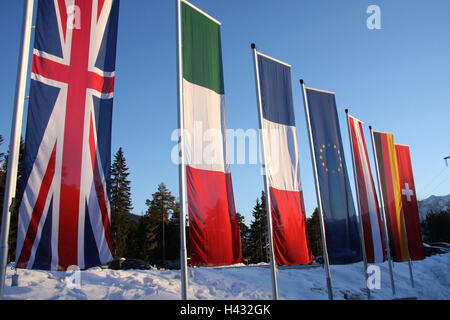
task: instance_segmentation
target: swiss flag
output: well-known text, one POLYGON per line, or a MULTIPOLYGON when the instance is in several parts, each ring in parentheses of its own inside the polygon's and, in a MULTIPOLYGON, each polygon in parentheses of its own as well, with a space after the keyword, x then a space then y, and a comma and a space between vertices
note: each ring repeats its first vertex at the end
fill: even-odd
POLYGON ((409 146, 396 144, 395 147, 396 153, 402 197, 402 203, 403 211, 407 233, 410 255, 412 260, 421 260, 425 259, 424 250, 422 239, 420 221, 418 211, 418 207, 411 160, 409 146))

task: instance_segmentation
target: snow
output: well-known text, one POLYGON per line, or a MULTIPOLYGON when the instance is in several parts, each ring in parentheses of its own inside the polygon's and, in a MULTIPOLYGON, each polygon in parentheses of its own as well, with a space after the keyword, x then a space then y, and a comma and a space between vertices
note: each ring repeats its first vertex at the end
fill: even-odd
MULTIPOLYGON (((48 271, 17 269, 19 277, 18 286, 11 287, 11 282, 14 271, 11 264, 7 269, 4 299, 56 300, 60 299, 117 300, 157 299, 170 300, 180 299, 180 270, 111 270, 98 267, 76 272, 48 271)), ((267 264, 247 266, 242 264, 223 268, 189 268, 188 274, 189 278, 188 299, 226 300, 230 299, 237 300, 243 299, 258 300, 271 299, 271 286, 270 269, 267 264)), ((424 260, 412 262, 415 288, 411 286, 408 263, 394 263, 394 276, 397 293, 392 295, 388 263, 380 264, 381 278, 380 289, 371 290, 371 299, 386 300, 397 298, 414 297, 427 300, 450 300, 450 276, 449 271, 450 253, 442 255, 435 255, 424 260)), ((280 299, 299 300, 321 300, 328 299, 324 269, 320 265, 285 268, 281 267, 277 273, 279 295, 280 299)), ((349 265, 331 266, 331 275, 335 299, 367 299, 362 262, 349 265)))
POLYGON ((418 202, 418 205, 420 221, 424 221, 426 218, 426 216, 431 209, 434 212, 446 211, 450 211, 450 193, 449 195, 443 196, 435 196, 433 195, 425 199, 418 202))

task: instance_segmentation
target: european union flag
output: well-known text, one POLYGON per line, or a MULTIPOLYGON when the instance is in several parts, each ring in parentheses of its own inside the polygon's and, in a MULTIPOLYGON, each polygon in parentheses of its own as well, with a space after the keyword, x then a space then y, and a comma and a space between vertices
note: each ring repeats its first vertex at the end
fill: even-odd
POLYGON ((361 246, 358 223, 346 167, 334 93, 309 88, 305 88, 308 107, 312 138, 316 164, 325 226, 325 230, 329 260, 330 264, 347 264, 362 260, 361 246))

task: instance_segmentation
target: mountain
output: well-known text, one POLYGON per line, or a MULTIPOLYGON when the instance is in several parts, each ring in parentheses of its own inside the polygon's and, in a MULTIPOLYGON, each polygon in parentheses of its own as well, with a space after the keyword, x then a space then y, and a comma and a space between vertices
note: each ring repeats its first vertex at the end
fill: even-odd
POLYGON ((423 200, 419 201, 418 200, 418 205, 420 221, 424 221, 429 211, 438 212, 442 211, 446 211, 450 212, 450 193, 449 195, 443 196, 435 196, 433 195, 423 200))

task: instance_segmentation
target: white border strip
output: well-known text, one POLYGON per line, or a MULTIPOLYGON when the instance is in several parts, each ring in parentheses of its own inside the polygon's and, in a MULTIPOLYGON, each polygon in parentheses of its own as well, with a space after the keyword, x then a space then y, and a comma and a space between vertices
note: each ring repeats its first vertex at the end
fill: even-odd
POLYGON ((221 22, 211 16, 203 11, 192 4, 185 0, 181 0, 181 2, 186 4, 187 5, 188 5, 199 12, 204 15, 211 20, 219 25, 221 25, 221 22))
POLYGON ((320 89, 313 88, 305 86, 305 89, 316 91, 321 92, 332 94, 337 94, 334 92, 328 91, 320 89))
POLYGON ((257 54, 264 57, 279 63, 289 67, 293 67, 291 65, 280 60, 276 59, 272 57, 257 51, 256 52, 257 54))
POLYGON ((373 129, 372 127, 372 131, 374 132, 386 134, 394 134, 390 132, 388 132, 378 131, 373 129))
POLYGON ((361 120, 353 116, 349 113, 348 112, 348 116, 355 120, 356 121, 361 122, 359 123, 363 124, 365 123, 361 120))

